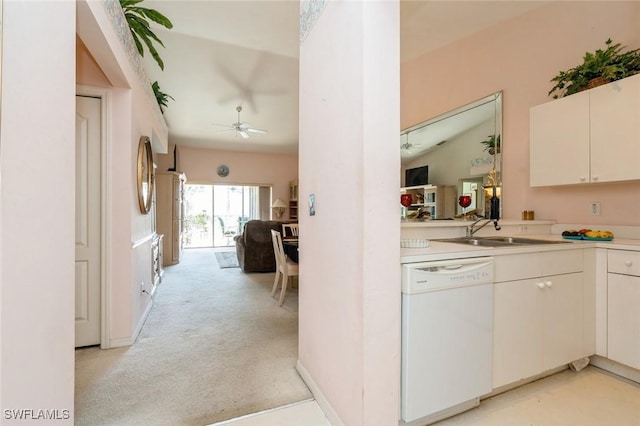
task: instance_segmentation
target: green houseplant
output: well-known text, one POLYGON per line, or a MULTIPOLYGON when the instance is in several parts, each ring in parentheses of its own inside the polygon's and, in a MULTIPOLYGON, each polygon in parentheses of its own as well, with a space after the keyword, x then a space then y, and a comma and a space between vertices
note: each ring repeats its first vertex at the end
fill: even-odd
POLYGON ((161 91, 161 90, 157 81, 155 81, 152 85, 152 89, 153 89, 156 100, 159 106, 162 113, 164 113, 164 108, 166 108, 168 104, 168 100, 170 99, 175 101, 175 99, 171 96, 161 91))
POLYGON ((500 153, 501 149, 500 148, 501 139, 500 135, 495 136, 497 135, 493 134, 495 135, 489 135, 487 139, 480 142, 485 146, 484 151, 488 151, 490 155, 494 155, 496 153, 500 153))
POLYGON ((154 41, 164 47, 162 42, 151 29, 149 21, 152 21, 170 30, 174 26, 169 19, 161 13, 155 10, 139 6, 143 0, 120 0, 120 3, 137 49, 140 55, 144 57, 143 42, 152 56, 161 69, 164 70, 164 64, 153 44, 154 41))
POLYGON ((594 53, 586 52, 583 58, 583 63, 566 71, 561 71, 550 81, 556 83, 548 93, 555 99, 573 94, 592 87, 621 79, 635 74, 640 73, 640 49, 622 52, 627 48, 619 43, 613 44, 612 39, 607 39, 605 49, 597 49, 594 53))

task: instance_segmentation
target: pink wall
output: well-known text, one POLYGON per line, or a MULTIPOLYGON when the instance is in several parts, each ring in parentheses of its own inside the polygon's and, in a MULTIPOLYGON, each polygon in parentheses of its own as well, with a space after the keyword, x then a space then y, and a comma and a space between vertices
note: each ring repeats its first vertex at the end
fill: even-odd
POLYGON ((4 1, 3 6, 2 37, 2 76, 0 168, 2 172, 0 191, 0 402, 2 409, 2 424, 35 424, 36 420, 17 420, 8 417, 4 409, 56 409, 62 418, 57 424, 73 424, 74 400, 74 313, 75 151, 75 99, 75 1, 45 2, 26 2, 4 1))
MULTIPOLYGON (((520 219, 522 210, 535 210, 536 219, 553 219, 559 222, 622 225, 635 225, 639 224, 640 198, 628 196, 640 193, 639 182, 561 187, 529 188, 529 107, 549 101, 547 93, 553 85, 549 81, 561 70, 580 64, 584 52, 603 47, 608 37, 632 48, 640 48, 640 2, 595 2, 554 2, 513 20, 406 63, 401 66, 401 124, 404 128, 500 90, 504 90, 503 117, 504 218, 509 219, 520 219), (590 216, 589 205, 593 200, 601 203, 602 216, 590 216)), ((567 153, 567 161, 571 161, 571 153, 567 153)))
MULTIPOLYGON (((267 154, 224 151, 186 147, 179 146, 177 156, 178 170, 186 174, 188 183, 209 184, 241 184, 272 185, 273 190, 272 195, 274 200, 280 198, 287 203, 289 199, 289 181, 297 179, 298 175, 298 156, 289 154, 267 154), (229 166, 230 172, 226 178, 220 177, 216 174, 216 168, 222 164, 229 166)), ((158 171, 164 171, 173 166, 173 146, 170 146, 168 155, 156 155, 154 160, 158 166, 158 171)), ((287 210, 284 217, 288 216, 287 210)))
POLYGON ((76 36, 76 81, 81 84, 98 87, 110 87, 111 84, 91 55, 80 38, 76 36))
POLYGON ((334 2, 330 2, 300 47, 300 196, 301 208, 299 358, 299 367, 332 424, 359 425, 387 425, 398 424, 400 321, 398 194, 400 162, 397 142, 399 130, 399 5, 397 1, 373 2, 334 2), (316 216, 310 216, 305 204, 310 193, 316 196, 316 216))
MULTIPOLYGON (((131 344, 143 321, 143 316, 151 302, 150 296, 141 292, 140 282, 144 282, 147 290, 151 288, 151 262, 149 258, 150 249, 148 241, 154 233, 152 216, 140 213, 137 198, 137 157, 138 143, 141 136, 162 135, 165 122, 153 112, 159 109, 154 99, 150 100, 144 86, 131 63, 132 59, 122 45, 102 2, 77 2, 78 39, 76 57, 77 84, 104 87, 109 101, 107 118, 106 165, 107 192, 105 196, 106 204, 107 254, 106 277, 109 300, 108 331, 108 345, 119 346, 131 344)), ((166 149, 167 140, 154 137, 154 150, 166 149)))

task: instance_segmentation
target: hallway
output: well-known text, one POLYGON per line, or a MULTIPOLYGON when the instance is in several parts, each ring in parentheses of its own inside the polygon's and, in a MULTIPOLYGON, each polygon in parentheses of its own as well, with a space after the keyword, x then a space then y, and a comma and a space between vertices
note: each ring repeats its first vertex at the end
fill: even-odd
POLYGON ((213 249, 188 249, 180 264, 166 268, 164 277, 156 292, 154 305, 135 344, 131 347, 102 350, 92 347, 76 350, 76 425, 119 425, 142 424, 167 425, 204 425, 312 398, 311 394, 296 371, 298 326, 297 293, 292 291, 282 309, 270 295, 273 273, 245 274, 238 268, 219 268, 213 249))

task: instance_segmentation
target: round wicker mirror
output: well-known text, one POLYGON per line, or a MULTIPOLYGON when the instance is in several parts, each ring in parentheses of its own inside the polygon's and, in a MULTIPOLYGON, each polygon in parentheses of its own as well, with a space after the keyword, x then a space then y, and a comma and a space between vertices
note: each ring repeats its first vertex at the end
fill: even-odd
POLYGON ((154 178, 153 156, 150 139, 146 136, 141 136, 139 143, 137 161, 137 186, 139 206, 141 213, 146 214, 150 211, 152 202, 154 178))

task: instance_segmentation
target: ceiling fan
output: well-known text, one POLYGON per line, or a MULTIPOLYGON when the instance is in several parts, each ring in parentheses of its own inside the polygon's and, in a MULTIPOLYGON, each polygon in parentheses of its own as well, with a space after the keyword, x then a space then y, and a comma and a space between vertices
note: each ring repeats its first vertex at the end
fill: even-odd
POLYGON ((401 149, 407 150, 411 149, 414 145, 408 142, 406 142, 400 145, 401 149))
POLYGON ((407 133, 403 133, 405 134, 401 134, 401 142, 400 148, 407 151, 411 150, 415 148, 419 148, 421 146, 410 142, 409 139, 409 134, 407 133))
POLYGON ((237 106, 236 110, 238 113, 238 118, 237 122, 231 125, 227 125, 219 124, 214 123, 214 125, 228 127, 227 129, 217 132, 217 134, 229 131, 234 131, 245 139, 249 138, 248 132, 257 133, 267 133, 267 131, 262 129, 253 128, 250 124, 241 122, 240 119, 240 113, 242 110, 242 106, 237 106))

